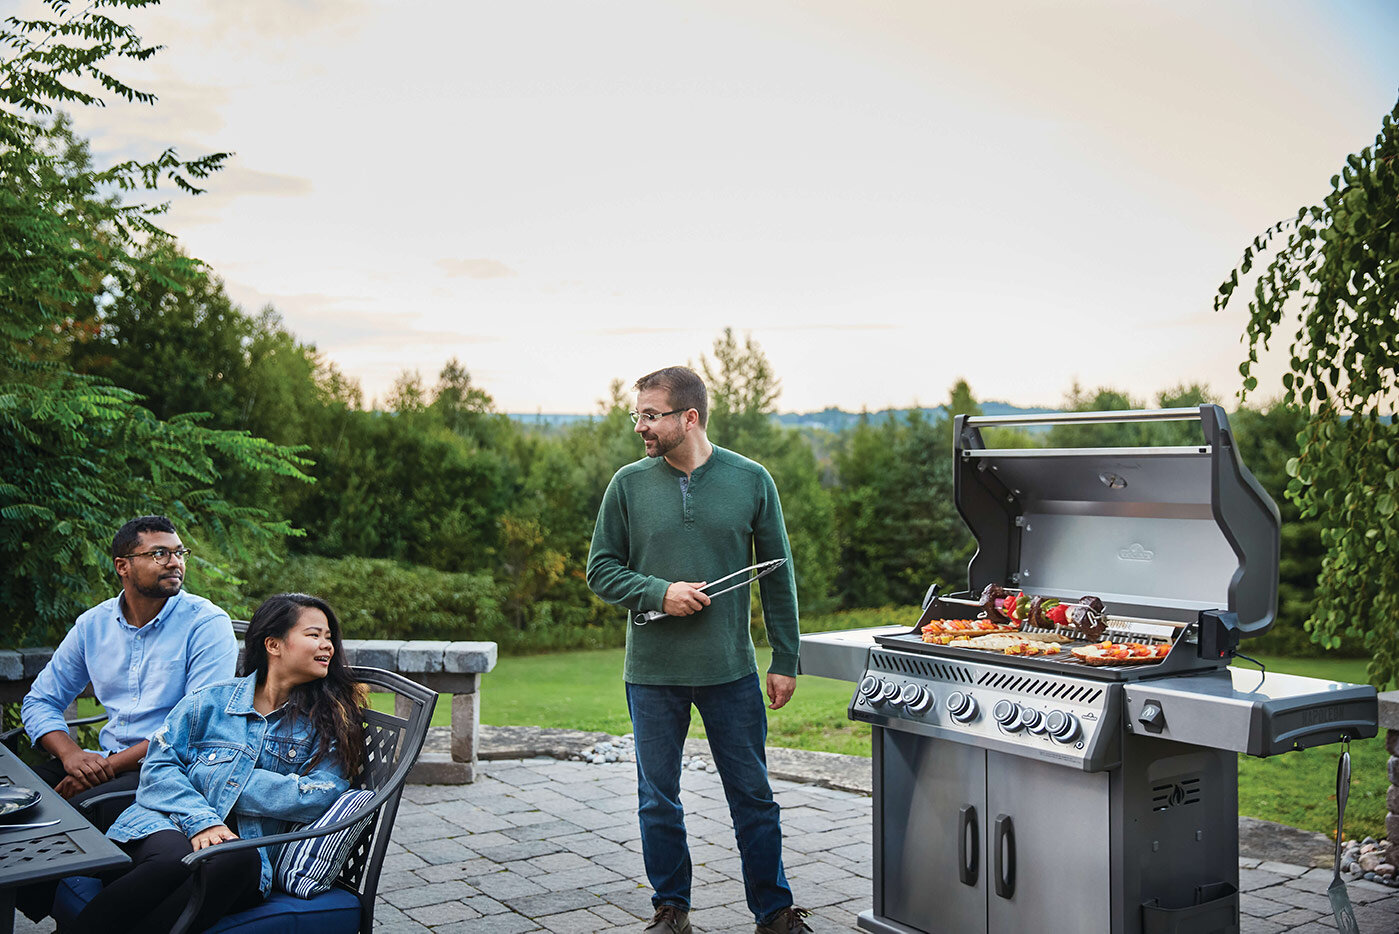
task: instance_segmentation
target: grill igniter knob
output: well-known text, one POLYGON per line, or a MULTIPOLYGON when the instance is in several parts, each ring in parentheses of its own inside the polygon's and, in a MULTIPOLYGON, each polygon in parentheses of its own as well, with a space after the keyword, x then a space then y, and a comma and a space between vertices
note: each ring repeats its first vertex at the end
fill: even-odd
POLYGON ((878 693, 874 700, 875 703, 888 703, 895 702, 899 695, 899 687, 891 681, 881 680, 878 693))
POLYGON ((1046 728, 1044 718, 1040 711, 1028 708, 1022 708, 1020 716, 1020 726, 1033 733, 1043 733, 1046 728))
POLYGON ((962 723, 968 723, 977 717, 977 705, 975 699, 969 694, 957 690, 947 697, 946 706, 953 719, 962 723))
POLYGON ((899 699, 901 704, 912 714, 921 715, 931 708, 933 701, 931 694, 922 686, 915 684, 909 684, 904 686, 899 699))
POLYGON ((1051 712, 1047 717, 1046 727, 1050 735, 1060 743, 1070 743, 1079 732, 1079 721, 1071 714, 1056 710, 1051 712))
POLYGON ((993 709, 993 717, 1001 727, 1009 731, 1019 730, 1020 724, 1020 708, 1016 703, 1003 699, 996 703, 993 709))

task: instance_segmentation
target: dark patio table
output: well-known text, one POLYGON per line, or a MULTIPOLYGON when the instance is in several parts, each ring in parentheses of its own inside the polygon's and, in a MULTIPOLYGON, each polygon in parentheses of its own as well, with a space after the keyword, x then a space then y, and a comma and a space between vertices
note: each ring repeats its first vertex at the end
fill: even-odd
POLYGON ((128 864, 131 859, 45 783, 10 750, 0 744, 0 784, 32 788, 39 791, 41 800, 28 809, 0 820, 0 934, 13 934, 15 894, 18 886, 75 875, 93 875, 128 864), (56 819, 58 824, 31 829, 6 829, 13 825, 42 824, 56 819))

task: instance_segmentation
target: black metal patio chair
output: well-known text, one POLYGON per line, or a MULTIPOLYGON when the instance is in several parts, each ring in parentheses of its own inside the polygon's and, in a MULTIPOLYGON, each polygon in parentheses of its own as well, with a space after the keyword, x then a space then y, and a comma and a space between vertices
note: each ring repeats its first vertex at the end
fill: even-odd
MULTIPOLYGON (((351 667, 352 676, 375 691, 388 691, 409 702, 410 710, 406 718, 362 707, 365 748, 364 765, 351 787, 373 790, 373 796, 338 820, 324 826, 254 839, 236 839, 192 853, 183 860, 192 870, 195 883, 193 896, 171 934, 185 934, 205 897, 204 864, 211 856, 236 850, 281 845, 328 835, 353 826, 367 815, 373 817, 352 848, 347 862, 329 892, 305 900, 274 890, 261 905, 223 918, 207 931, 246 934, 290 930, 346 934, 372 931, 375 899, 383 861, 406 778, 425 741, 438 693, 401 675, 375 668, 351 667)), ((61 930, 102 887, 96 878, 66 879, 60 886, 53 913, 61 930)))

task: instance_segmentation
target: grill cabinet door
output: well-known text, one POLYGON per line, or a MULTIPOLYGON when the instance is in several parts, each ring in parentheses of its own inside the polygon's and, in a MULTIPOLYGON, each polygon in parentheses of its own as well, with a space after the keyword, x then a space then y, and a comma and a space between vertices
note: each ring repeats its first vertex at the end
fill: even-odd
POLYGON ((899 731, 875 728, 875 741, 882 744, 881 819, 876 828, 876 886, 882 878, 882 892, 876 892, 876 913, 915 930, 938 934, 987 934, 986 785, 986 752, 970 745, 935 740, 899 731))
POLYGON ((987 855, 988 923, 991 932, 1038 932, 1042 934, 1080 934, 1112 931, 1110 884, 1109 772, 1083 772, 1025 757, 987 752, 987 855), (1003 871, 999 887, 996 880, 998 856, 1003 871))

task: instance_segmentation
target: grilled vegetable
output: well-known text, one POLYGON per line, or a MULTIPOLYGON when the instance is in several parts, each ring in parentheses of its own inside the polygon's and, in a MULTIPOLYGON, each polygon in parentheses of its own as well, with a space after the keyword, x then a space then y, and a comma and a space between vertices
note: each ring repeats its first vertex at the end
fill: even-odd
POLYGON ((1056 625, 1048 614, 1059 606, 1060 602, 1057 598, 1036 596, 1029 601, 1028 620, 1031 625, 1041 628, 1052 628, 1056 625))

